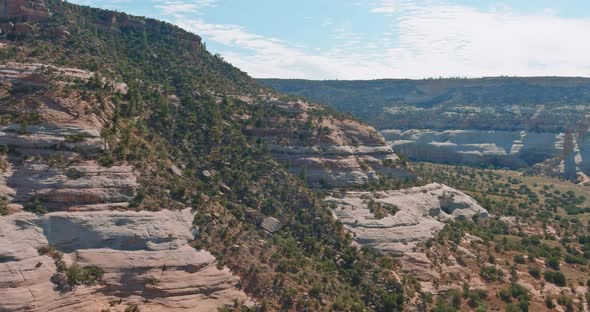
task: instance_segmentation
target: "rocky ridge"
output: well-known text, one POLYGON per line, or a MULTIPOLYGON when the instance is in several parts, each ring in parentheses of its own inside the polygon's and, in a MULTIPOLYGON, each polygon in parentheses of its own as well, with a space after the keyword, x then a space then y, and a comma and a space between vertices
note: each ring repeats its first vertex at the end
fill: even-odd
MULTIPOLYGON (((267 128, 262 125, 246 125, 243 130, 246 134, 263 140, 274 158, 285 165, 294 173, 306 179, 309 184, 315 187, 335 187, 358 186, 368 183, 379 181, 381 175, 392 176, 401 180, 412 180, 416 178, 412 171, 404 166, 392 149, 375 129, 360 122, 347 118, 331 117, 323 112, 324 108, 316 104, 298 100, 279 99, 272 96, 263 96, 256 100, 283 112, 269 118, 269 122, 274 128, 267 128)), ((239 116, 243 120, 248 120, 251 116, 239 116)))
MULTIPOLYGON (((101 134, 113 111, 112 103, 108 103, 99 110, 76 93, 46 92, 69 86, 76 87, 89 83, 95 74, 88 71, 36 63, 12 63, 0 64, 0 96, 4 97, 0 109, 3 114, 17 116, 11 123, 0 128, 0 144, 3 148, 0 193, 6 205, 7 216, 0 217, 0 298, 0 311, 40 310, 45 311, 100 311, 107 308, 111 311, 122 311, 131 305, 140 305, 143 311, 178 311, 189 310, 216 311, 220 307, 233 304, 235 300, 251 302, 239 288, 240 279, 225 268, 217 268, 216 258, 204 250, 198 251, 189 245, 199 231, 192 226, 193 216, 190 211, 126 212, 139 187, 138 175, 130 164, 104 166, 98 159, 106 146, 101 134), (50 255, 40 254, 37 250, 49 246, 63 253, 63 260, 67 267, 97 267, 105 273, 96 285, 67 285, 66 273, 50 255), (37 215, 22 211, 25 209, 45 214, 37 215)), ((126 93, 126 85, 102 81, 111 86, 113 92, 126 93)))
POLYGON ((15 18, 30 19, 32 20, 45 18, 50 16, 51 14, 47 8, 43 0, 2 0, 0 3, 0 17, 6 19, 15 18))

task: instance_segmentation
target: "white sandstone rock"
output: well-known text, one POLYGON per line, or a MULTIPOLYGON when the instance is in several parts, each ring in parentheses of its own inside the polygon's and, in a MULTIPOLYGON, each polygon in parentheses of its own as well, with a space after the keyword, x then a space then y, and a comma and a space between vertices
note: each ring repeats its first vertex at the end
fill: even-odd
POLYGON ((416 243, 424 241, 431 237, 444 226, 444 220, 455 219, 460 217, 487 216, 487 211, 477 203, 474 199, 459 191, 442 184, 434 183, 424 186, 400 190, 376 192, 346 192, 343 198, 327 197, 327 201, 337 205, 333 212, 336 218, 342 221, 346 228, 353 233, 357 244, 374 248, 382 252, 400 254, 412 250, 416 243), (393 215, 388 215, 378 220, 368 208, 368 203, 371 199, 378 203, 382 203, 396 207, 398 211, 393 215))
POLYGON ((227 269, 217 269, 214 256, 205 251, 198 251, 187 244, 193 238, 191 210, 179 211, 139 212, 58 212, 40 216, 27 213, 19 213, 0 218, 0 299, 0 311, 19 311, 26 310, 49 311, 99 311, 108 307, 112 311, 122 311, 127 305, 136 304, 144 311, 216 311, 220 307, 233 304, 234 300, 250 302, 247 296, 238 287, 239 279, 227 269), (82 266, 98 266, 106 272, 97 286, 79 286, 70 292, 58 292, 50 279, 56 272, 54 260, 47 256, 40 256, 35 248, 49 244, 66 253, 64 257, 69 265, 75 263, 82 266), (123 298, 123 304, 112 307, 108 303, 119 298, 123 298))

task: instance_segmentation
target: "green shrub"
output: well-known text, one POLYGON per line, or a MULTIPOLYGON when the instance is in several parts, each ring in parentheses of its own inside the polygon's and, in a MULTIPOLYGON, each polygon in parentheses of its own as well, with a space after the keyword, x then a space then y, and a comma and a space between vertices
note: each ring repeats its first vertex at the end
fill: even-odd
POLYGON ((49 211, 43 206, 41 201, 39 198, 35 197, 32 201, 25 205, 25 210, 36 214, 41 215, 45 214, 49 211))
POLYGON ((97 283, 101 279, 104 274, 104 270, 100 268, 95 266, 91 266, 81 267, 75 263, 67 269, 66 275, 68 278, 68 283, 73 286, 78 285, 93 285, 97 283))
POLYGON ((74 168, 70 168, 66 170, 65 174, 69 179, 76 180, 82 177, 83 175, 81 172, 74 168))
POLYGON ((498 297, 503 301, 509 303, 513 300, 512 299, 511 292, 507 289, 501 289, 498 293, 498 297))
POLYGON ((545 262, 547 267, 552 269, 555 270, 559 270, 560 268, 560 262, 558 257, 555 257, 551 256, 553 257, 548 257, 545 262))
POLYGON ((136 305, 131 305, 126 308, 125 308, 124 312, 139 312, 141 311, 139 307, 136 305))
POLYGON ((85 140, 85 136, 83 134, 79 133, 76 134, 68 135, 65 136, 65 142, 72 143, 77 143, 82 142, 85 140))
POLYGON ((566 284, 566 279, 564 274, 558 271, 545 271, 544 275, 544 279, 549 282, 553 283, 559 286, 565 286, 566 284))
POLYGON ((7 215, 8 213, 8 200, 6 196, 4 196, 0 195, 0 216, 7 215))
POLYGON ((555 303, 554 305, 553 299, 551 295, 552 294, 547 294, 547 297, 545 299, 545 304, 547 308, 551 309, 555 308, 555 303))
POLYGON ((528 272, 533 278, 538 279, 541 277, 541 269, 539 267, 533 266, 529 266, 528 268, 528 272))
POLYGON ((480 276, 487 282, 500 281, 504 278, 504 274, 502 270, 497 268, 496 266, 485 266, 481 268, 480 272, 480 276))
POLYGON ((513 256, 513 260, 514 262, 519 264, 523 264, 525 263, 525 259, 523 255, 519 254, 513 256))

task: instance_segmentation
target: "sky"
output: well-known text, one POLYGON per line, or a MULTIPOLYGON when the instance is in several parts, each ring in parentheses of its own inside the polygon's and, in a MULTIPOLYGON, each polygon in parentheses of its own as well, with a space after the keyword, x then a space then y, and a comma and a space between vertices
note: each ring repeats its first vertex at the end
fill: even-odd
POLYGON ((69 2, 104 8, 168 21, 201 36, 209 51, 220 54, 224 59, 256 78, 286 78, 351 80, 358 79, 506 76, 590 76, 590 0, 509 0, 503 1, 481 0, 301 0, 294 1, 268 0, 69 0, 69 2))

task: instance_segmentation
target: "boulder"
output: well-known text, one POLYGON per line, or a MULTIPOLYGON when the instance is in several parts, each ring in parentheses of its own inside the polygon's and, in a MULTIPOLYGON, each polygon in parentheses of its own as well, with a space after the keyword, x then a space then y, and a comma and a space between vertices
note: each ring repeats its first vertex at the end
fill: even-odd
POLYGON ((272 234, 280 230, 282 226, 280 221, 277 219, 273 217, 268 217, 264 219, 260 225, 263 229, 272 234))
POLYGON ((171 165, 169 169, 170 169, 171 173, 172 173, 180 177, 184 176, 183 175, 182 171, 175 165, 171 165))

